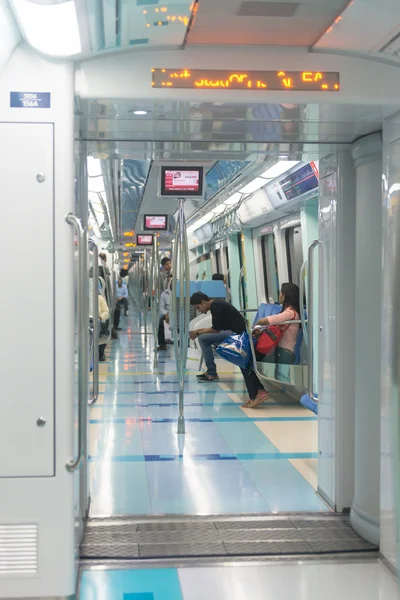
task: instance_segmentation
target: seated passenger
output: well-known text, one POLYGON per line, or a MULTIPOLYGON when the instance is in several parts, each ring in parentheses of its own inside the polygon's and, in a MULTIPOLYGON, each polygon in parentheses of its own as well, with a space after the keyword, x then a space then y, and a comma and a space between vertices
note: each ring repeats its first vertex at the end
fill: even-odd
POLYGON ((206 382, 219 381, 212 346, 217 346, 223 341, 231 335, 244 333, 246 327, 244 319, 237 309, 227 302, 219 299, 214 300, 209 298, 207 295, 201 292, 195 292, 190 299, 190 304, 195 307, 198 312, 205 314, 210 310, 212 317, 212 327, 210 328, 196 330, 190 332, 190 338, 194 340, 198 339, 203 354, 207 369, 206 373, 197 376, 199 381, 206 382))
POLYGON ((119 277, 117 282, 116 293, 117 297, 117 301, 120 306, 124 308, 125 316, 127 316, 128 312, 128 290, 126 286, 123 282, 121 277, 119 277))
POLYGON ((169 318, 171 297, 171 283, 172 277, 168 277, 166 281, 166 287, 165 291, 161 294, 160 301, 160 316, 158 332, 158 350, 167 350, 167 344, 165 336, 164 322, 169 324, 169 318))
MULTIPOLYGON (((105 300, 100 293, 98 296, 98 306, 99 318, 101 323, 100 328, 100 338, 103 332, 108 329, 107 325, 109 320, 109 311, 108 306, 105 300)), ((99 359, 102 363, 106 360, 105 353, 106 344, 99 344, 99 359)))
MULTIPOLYGON (((299 328, 299 324, 281 325, 282 336, 276 348, 269 355, 265 356, 256 352, 256 358, 258 362, 268 362, 277 363, 275 371, 275 378, 281 380, 285 380, 284 369, 279 365, 289 365, 295 363, 295 349, 299 328)), ((254 326, 279 325, 288 321, 300 319, 299 290, 298 285, 291 283, 282 284, 279 301, 282 305, 281 313, 260 319, 254 326)), ((269 398, 269 394, 264 389, 255 372, 251 366, 248 370, 242 370, 249 396, 249 400, 243 405, 248 408, 254 408, 260 405, 269 398)))

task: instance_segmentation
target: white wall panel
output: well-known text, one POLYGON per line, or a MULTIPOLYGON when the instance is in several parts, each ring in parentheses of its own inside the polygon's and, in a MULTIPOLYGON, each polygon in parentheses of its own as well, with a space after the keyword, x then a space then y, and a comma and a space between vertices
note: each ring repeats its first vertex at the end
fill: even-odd
POLYGON ((54 474, 54 232, 53 228, 54 210, 53 179, 53 126, 49 124, 32 124, 0 123, 0 163, 3 171, 0 180, 0 197, 6 207, 6 218, 2 228, 1 245, 4 253, 12 253, 12 261, 4 261, 3 276, 7 286, 0 295, 0 311, 3 316, 3 339, 7 341, 8 351, 4 352, 0 364, 0 379, 2 383, 0 431, 0 477, 35 476, 50 476, 54 474), (43 417, 46 423, 38 427, 37 420, 43 417), (31 328, 34 323, 37 328, 37 336, 31 328), (27 240, 29 251, 21 242, 27 240), (43 177, 45 181, 39 182, 38 178, 43 177), (23 273, 23 284, 19 275, 23 273))
MULTIPOLYGON (((8 393, 12 385, 29 385, 29 391, 19 402, 25 401, 19 417, 23 421, 30 411, 37 413, 42 401, 40 390, 35 389, 36 382, 44 389, 52 381, 55 364, 54 395, 54 436, 49 455, 53 468, 51 477, 0 477, 0 521, 2 526, 14 527, 21 523, 37 530, 37 573, 22 576, 3 572, 0 576, 0 597, 65 597, 75 593, 76 573, 75 556, 75 527, 73 507, 74 476, 66 470, 66 463, 75 456, 73 444, 74 430, 77 425, 74 421, 73 365, 74 331, 73 240, 71 228, 65 221, 66 214, 74 210, 74 181, 73 64, 46 61, 26 46, 19 46, 0 75, 0 122, 7 122, 14 132, 15 140, 11 146, 1 139, 0 186, 7 175, 4 168, 4 155, 9 170, 15 172, 10 196, 0 195, 2 210, 0 241, 2 252, 12 266, 11 276, 7 272, 2 293, 12 294, 15 285, 24 302, 17 317, 2 340, 1 361, 13 361, 18 365, 17 382, 6 372, 1 375, 1 409, 9 402, 8 393), (10 91, 51 93, 51 108, 14 108, 10 106, 10 91), (51 183, 54 205, 45 211, 35 190, 39 185, 36 179, 37 171, 46 169, 51 162, 54 170, 54 179, 51 183), (48 321, 51 314, 51 301, 55 308, 52 317, 52 360, 48 351, 49 336, 48 321), (23 148, 32 128, 36 128, 35 141, 23 148), (33 283, 33 274, 38 267, 42 277, 38 283, 33 283), (45 147, 48 164, 39 164, 45 147), (36 244, 46 244, 46 260, 39 248, 36 244), (49 309, 42 328, 43 311, 40 304, 49 309), (54 131, 54 138, 49 148, 48 131, 54 131), (54 252, 48 246, 49 235, 54 241, 54 252), (18 155, 9 154, 11 148, 17 148, 18 155), (16 225, 16 210, 19 217, 16 225), (52 289, 49 297, 49 284, 52 289)), ((15 445, 14 450, 30 464, 29 452, 15 445)), ((3 327, 8 315, 2 315, 3 327)))

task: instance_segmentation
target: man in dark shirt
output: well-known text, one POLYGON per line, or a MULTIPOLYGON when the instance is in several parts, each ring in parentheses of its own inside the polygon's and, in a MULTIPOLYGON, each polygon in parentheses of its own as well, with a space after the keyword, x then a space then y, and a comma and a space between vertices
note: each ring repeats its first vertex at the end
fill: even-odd
POLYGON ((190 332, 190 338, 194 340, 198 339, 204 358, 207 368, 207 372, 198 376, 198 380, 206 382, 215 381, 219 381, 212 346, 216 346, 234 333, 239 334, 246 330, 245 322, 238 310, 226 301, 210 299, 207 295, 201 292, 196 292, 191 297, 190 304, 195 307, 198 312, 205 314, 210 310, 212 317, 212 327, 193 331, 190 332))

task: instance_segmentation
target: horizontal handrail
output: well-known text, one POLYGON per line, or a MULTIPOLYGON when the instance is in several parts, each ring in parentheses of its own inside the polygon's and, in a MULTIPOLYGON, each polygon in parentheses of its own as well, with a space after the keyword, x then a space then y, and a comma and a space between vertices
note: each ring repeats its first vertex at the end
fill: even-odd
MULTIPOLYGON (((291 321, 287 321, 274 325, 276 326, 287 325, 298 324, 302 324, 303 322, 304 321, 298 320, 289 320, 291 321)), ((265 329, 273 325, 274 324, 270 325, 256 325, 251 329, 253 330, 257 328, 260 329, 265 329)), ((305 320, 304 322, 307 323, 309 321, 305 320)))

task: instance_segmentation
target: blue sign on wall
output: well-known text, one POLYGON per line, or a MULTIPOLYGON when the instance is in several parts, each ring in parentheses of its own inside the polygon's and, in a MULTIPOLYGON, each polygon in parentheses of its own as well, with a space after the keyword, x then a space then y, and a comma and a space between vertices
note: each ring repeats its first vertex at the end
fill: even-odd
POLYGON ((10 92, 10 107, 15 108, 50 108, 51 104, 51 94, 48 92, 41 93, 39 92, 10 92))

